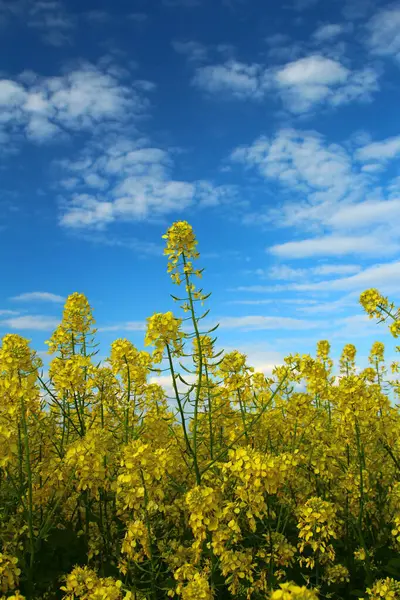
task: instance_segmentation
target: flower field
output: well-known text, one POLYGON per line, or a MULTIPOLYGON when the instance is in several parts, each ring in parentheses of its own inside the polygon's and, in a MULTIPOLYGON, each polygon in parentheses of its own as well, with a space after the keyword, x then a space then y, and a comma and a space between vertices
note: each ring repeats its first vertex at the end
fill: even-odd
MULTIPOLYGON (((194 285, 203 273, 193 265, 199 257, 194 231, 186 221, 174 222, 165 236, 168 272, 182 293, 175 298, 185 315, 179 319, 169 312, 148 317, 145 343, 153 352, 140 351, 127 339, 117 339, 111 346, 106 366, 96 360, 96 330, 91 308, 85 296, 76 292, 67 298, 61 322, 47 343, 52 358, 47 378, 43 376, 42 363, 25 338, 12 334, 3 337, 0 351, 0 583, 2 598, 22 599, 109 600, 246 600, 379 599, 400 599, 400 414, 395 402, 400 393, 399 364, 385 365, 383 343, 376 342, 370 350, 370 367, 360 371, 356 365, 356 348, 351 344, 344 346, 336 376, 328 341, 319 341, 315 356, 292 354, 267 378, 247 364, 243 353, 215 353, 215 328, 203 332, 204 302, 209 297, 194 285), (161 385, 147 382, 150 375, 159 373, 162 360, 167 361, 175 395, 170 403, 161 385), (179 365, 182 359, 192 359, 192 369, 179 365)), ((373 288, 361 294, 360 303, 369 316, 389 326, 394 339, 400 334, 400 311, 373 288)))

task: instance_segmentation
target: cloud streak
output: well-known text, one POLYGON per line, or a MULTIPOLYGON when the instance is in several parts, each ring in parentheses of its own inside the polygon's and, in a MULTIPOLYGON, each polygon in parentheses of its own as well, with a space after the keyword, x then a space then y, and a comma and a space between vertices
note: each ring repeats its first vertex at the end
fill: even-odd
POLYGON ((64 303, 66 299, 62 296, 53 293, 45 292, 26 292, 28 293, 23 293, 13 297, 9 300, 24 302, 34 302, 38 301, 41 302, 60 303, 64 303))

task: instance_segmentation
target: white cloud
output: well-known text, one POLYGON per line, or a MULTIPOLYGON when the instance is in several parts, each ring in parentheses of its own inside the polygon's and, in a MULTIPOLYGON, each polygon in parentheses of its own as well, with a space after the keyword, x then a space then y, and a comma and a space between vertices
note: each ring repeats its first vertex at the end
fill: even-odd
POLYGON ((319 86, 344 83, 349 77, 349 70, 338 62, 322 56, 314 55, 290 63, 277 72, 277 77, 278 83, 282 86, 292 86, 315 85, 319 86))
MULTIPOLYGON (((231 155, 231 160, 242 163, 248 169, 255 169, 265 181, 276 180, 280 183, 282 192, 291 194, 278 205, 253 212, 249 211, 243 218, 244 223, 294 228, 298 239, 302 230, 302 239, 274 245, 270 251, 277 256, 291 259, 322 256, 343 256, 360 254, 368 257, 389 255, 398 252, 400 245, 400 237, 397 225, 400 214, 400 186, 394 180, 385 188, 374 187, 374 171, 366 173, 355 158, 348 149, 337 144, 328 144, 324 137, 314 132, 304 132, 291 130, 282 130, 273 138, 260 137, 248 146, 238 147, 231 155)), ((378 154, 373 144, 369 144, 370 150, 365 153, 374 157, 378 154)))
POLYGON ((319 42, 324 42, 329 41, 345 33, 351 29, 348 25, 343 23, 339 24, 335 23, 335 24, 330 23, 330 24, 321 25, 313 34, 314 39, 319 42))
MULTIPOLYGON (((367 267, 358 273, 350 276, 316 282, 298 283, 292 283, 279 286, 241 286, 232 291, 242 291, 258 293, 290 291, 303 292, 320 292, 324 293, 337 292, 351 292, 358 293, 368 288, 375 287, 385 293, 396 292, 400 292, 400 261, 377 264, 367 267)), ((350 301, 350 297, 346 298, 350 301)), ((313 312, 311 308, 309 312, 313 312)))
POLYGON ((294 259, 307 258, 319 256, 335 256, 342 257, 348 255, 357 255, 361 254, 373 257, 377 255, 388 255, 392 254, 400 249, 400 244, 396 242, 390 242, 384 239, 375 239, 368 235, 362 236, 349 236, 328 235, 317 238, 304 239, 299 241, 293 241, 274 245, 267 250, 275 256, 294 259))
POLYGON ((378 89, 376 73, 370 69, 352 72, 338 61, 319 55, 313 55, 291 62, 276 72, 276 79, 284 101, 292 112, 297 113, 307 112, 315 105, 322 102, 326 102, 333 105, 337 105, 357 100, 366 100, 370 98, 370 94, 378 89))
POLYGON ((112 325, 99 327, 97 331, 101 332, 128 331, 146 331, 147 326, 147 322, 135 321, 130 321, 126 322, 112 325))
POLYGON ((366 101, 371 99, 371 93, 378 89, 377 74, 372 68, 366 68, 360 71, 352 71, 338 61, 318 54, 314 54, 277 67, 273 67, 257 64, 248 64, 233 60, 220 64, 203 66, 197 69, 192 84, 210 94, 229 96, 241 100, 260 100, 277 93, 291 112, 298 114, 310 111, 314 106, 323 103, 335 106, 354 101, 366 101))
POLYGON ((358 297, 357 293, 353 293, 353 292, 342 297, 337 300, 332 300, 328 302, 322 302, 311 305, 307 305, 305 304, 297 309, 300 313, 313 315, 314 314, 336 314, 346 309, 351 308, 357 308, 359 305, 358 297))
POLYGON ((220 329, 240 329, 251 330, 255 329, 260 330, 281 330, 285 329, 292 330, 306 330, 319 327, 322 323, 318 322, 298 319, 288 317, 270 316, 241 316, 239 317, 222 317, 216 321, 220 324, 220 329))
POLYGON ((10 139, 17 133, 24 133, 33 141, 40 142, 57 139, 66 132, 92 132, 96 126, 113 130, 147 110, 148 102, 142 91, 149 89, 148 82, 130 82, 126 80, 126 74, 115 69, 108 61, 104 60, 97 66, 88 63, 84 63, 61 76, 49 77, 41 77, 32 72, 22 74, 14 81, 7 79, 0 79, 0 104, 2 111, 1 125, 4 135, 9 135, 10 139))
POLYGON ((385 139, 379 142, 374 142, 366 145, 358 149, 355 155, 358 160, 362 162, 372 162, 374 161, 380 163, 400 156, 400 135, 385 139))
POLYGON ((400 62, 400 5, 398 4, 379 11, 370 20, 367 25, 367 29, 369 34, 367 41, 371 52, 379 56, 391 56, 400 62))
POLYGON ((59 323, 59 319, 53 317, 41 315, 26 315, 22 316, 11 317, 0 321, 0 329, 25 330, 48 331, 56 328, 59 323))
POLYGON ((59 165, 68 176, 60 179, 65 191, 61 199, 62 213, 60 223, 64 226, 77 229, 88 228, 102 229, 108 224, 118 221, 135 221, 150 220, 174 212, 181 212, 195 203, 204 208, 228 202, 234 195, 234 188, 230 186, 214 186, 211 182, 205 181, 186 182, 172 179, 173 162, 169 152, 159 148, 145 146, 146 140, 134 140, 119 139, 107 147, 97 145, 89 148, 78 161, 62 161, 59 165), (68 187, 64 182, 68 180, 68 187))
POLYGON ((13 297, 10 299, 16 301, 29 302, 42 301, 54 303, 65 303, 65 298, 59 295, 47 292, 29 292, 27 293, 23 293, 19 295, 13 297))
POLYGON ((0 311, 0 317, 7 316, 14 316, 19 314, 18 311, 11 310, 7 309, 3 309, 1 310, 0 311))
MULTIPOLYGON (((319 203, 325 200, 333 201, 348 196, 351 189, 353 194, 364 192, 364 178, 358 174, 354 170, 351 158, 345 149, 337 144, 327 144, 322 136, 315 132, 304 132, 291 129, 283 129, 273 138, 260 137, 250 145, 237 148, 231 155, 232 160, 242 163, 249 168, 254 168, 266 179, 276 179, 286 188, 298 191, 302 196, 307 195, 309 202, 305 203, 296 202, 271 212, 271 218, 276 218, 286 226, 310 221, 310 211, 318 212, 319 203)), ((325 206, 322 214, 326 214, 325 206)))
POLYGON ((318 275, 338 275, 351 274, 360 271, 361 269, 360 265, 350 264, 326 264, 313 268, 312 272, 318 275))
POLYGON ((269 269, 268 273, 263 276, 273 279, 284 280, 300 279, 307 275, 307 269, 296 269, 291 267, 287 265, 275 265, 269 269))
POLYGON ((336 265, 332 264, 327 264, 318 266, 306 268, 293 268, 287 265, 276 265, 272 267, 266 272, 261 274, 263 277, 272 279, 285 280, 290 280, 303 279, 308 276, 319 276, 351 274, 357 272, 362 268, 358 265, 350 264, 340 264, 336 265))
POLYGON ((269 86, 269 78, 260 65, 256 64, 249 65, 238 61, 230 60, 224 64, 218 65, 210 65, 198 68, 193 79, 193 85, 202 89, 211 94, 229 94, 238 99, 262 99, 269 86))
POLYGON ((335 212, 326 219, 326 223, 335 228, 356 230, 372 226, 383 225, 395 222, 399 222, 400 216, 400 199, 394 199, 392 200, 367 201, 351 205, 339 207, 335 212))
POLYGON ((362 291, 371 287, 375 287, 383 291, 387 289, 400 289, 400 261, 395 262, 379 264, 368 267, 359 273, 351 276, 328 281, 321 282, 314 284, 307 284, 306 289, 310 289, 314 290, 323 289, 329 291, 362 291))

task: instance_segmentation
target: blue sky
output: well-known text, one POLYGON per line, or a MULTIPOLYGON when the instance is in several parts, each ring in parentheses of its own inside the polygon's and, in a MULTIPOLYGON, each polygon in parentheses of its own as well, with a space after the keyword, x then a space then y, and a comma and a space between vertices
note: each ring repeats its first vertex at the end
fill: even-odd
POLYGON ((384 327, 367 320, 358 302, 359 293, 372 286, 399 301, 400 199, 400 4, 362 0, 290 0, 280 3, 244 0, 148 0, 118 1, 0 0, 0 219, 2 270, 0 306, 0 336, 12 331, 28 337, 40 352, 61 316, 64 297, 75 291, 84 292, 94 308, 101 356, 106 357, 112 340, 127 336, 142 349, 146 317, 156 312, 181 311, 168 293, 180 294, 167 275, 162 236, 175 220, 187 220, 197 233, 205 293, 211 290, 209 325, 220 322, 219 347, 244 351, 256 369, 268 372, 290 352, 313 353, 318 339, 329 339, 336 358, 345 343, 356 343, 361 365, 365 366, 371 344, 378 339, 388 344, 387 357, 393 360, 395 343, 384 327))

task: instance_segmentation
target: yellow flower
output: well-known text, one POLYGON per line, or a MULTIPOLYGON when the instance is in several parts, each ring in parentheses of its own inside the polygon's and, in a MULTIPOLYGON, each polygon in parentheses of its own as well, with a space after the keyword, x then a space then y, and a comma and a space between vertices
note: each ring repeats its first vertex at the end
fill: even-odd
POLYGON ((289 582, 280 584, 280 589, 272 592, 270 595, 270 600, 318 600, 318 595, 315 590, 309 589, 305 586, 299 586, 293 583, 289 582))

